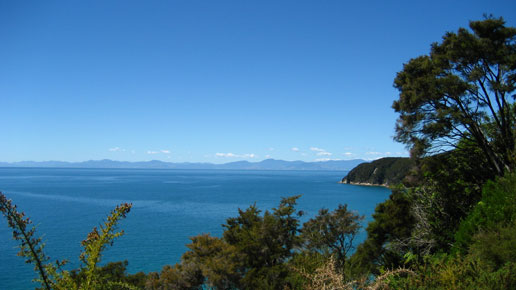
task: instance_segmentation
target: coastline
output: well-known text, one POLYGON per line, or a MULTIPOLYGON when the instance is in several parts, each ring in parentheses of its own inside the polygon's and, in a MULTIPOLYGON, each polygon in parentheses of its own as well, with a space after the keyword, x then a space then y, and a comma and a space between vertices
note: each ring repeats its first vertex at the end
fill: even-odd
POLYGON ((345 184, 356 185, 363 186, 384 187, 389 188, 389 185, 387 184, 376 184, 364 182, 347 182, 343 180, 336 182, 340 184, 345 184))

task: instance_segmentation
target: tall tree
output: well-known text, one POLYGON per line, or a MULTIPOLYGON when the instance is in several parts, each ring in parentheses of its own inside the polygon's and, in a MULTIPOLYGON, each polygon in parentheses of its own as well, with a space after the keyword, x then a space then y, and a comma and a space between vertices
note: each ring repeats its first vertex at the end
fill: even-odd
POLYGON ((233 247, 242 255, 243 261, 241 287, 247 289, 286 289, 290 272, 285 263, 292 257, 296 248, 302 243, 298 234, 299 220, 303 213, 294 210, 299 195, 281 199, 279 206, 271 211, 266 211, 261 216, 259 210, 254 206, 249 207, 246 211, 239 210, 239 216, 235 218, 229 218, 224 226, 223 240, 233 247))
POLYGON ((325 254, 335 254, 339 266, 343 266, 349 253, 353 250, 355 246, 354 241, 358 234, 361 227, 360 222, 365 218, 347 209, 347 205, 343 205, 339 204, 338 208, 331 212, 327 209, 321 209, 317 216, 304 223, 302 231, 302 236, 308 249, 312 250, 319 251, 325 254))
POLYGON ((396 140, 407 144, 415 155, 433 154, 443 150, 455 148, 460 140, 466 139, 475 142, 481 149, 493 171, 500 175, 514 167, 516 109, 514 105, 516 76, 516 27, 505 27, 505 20, 490 17, 482 21, 470 21, 470 31, 461 27, 457 33, 450 32, 445 34, 441 43, 433 43, 430 54, 411 59, 397 75, 393 85, 400 91, 399 100, 394 102, 393 107, 400 114, 396 127, 396 140))

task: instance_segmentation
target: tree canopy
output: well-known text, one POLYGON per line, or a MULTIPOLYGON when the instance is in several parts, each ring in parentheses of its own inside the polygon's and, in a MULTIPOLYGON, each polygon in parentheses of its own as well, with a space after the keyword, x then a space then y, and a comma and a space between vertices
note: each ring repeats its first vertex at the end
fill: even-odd
POLYGON ((361 227, 360 222, 365 218, 347 209, 347 205, 340 205, 332 212, 324 208, 320 210, 317 216, 304 223, 302 231, 304 240, 308 249, 321 251, 324 253, 335 253, 338 264, 343 265, 348 255, 354 248, 353 242, 357 236, 361 227))
POLYGON ((480 148, 494 171, 499 175, 514 167, 515 131, 516 107, 514 107, 516 74, 516 27, 506 27, 503 18, 495 19, 491 17, 484 20, 470 22, 471 31, 463 28, 459 29, 457 33, 449 32, 444 35, 442 42, 432 44, 430 53, 410 60, 397 75, 393 84, 400 92, 399 100, 393 102, 393 108, 400 114, 396 127, 396 140, 406 144, 412 149, 412 153, 418 156, 435 153, 456 147, 460 140, 471 140, 480 148))

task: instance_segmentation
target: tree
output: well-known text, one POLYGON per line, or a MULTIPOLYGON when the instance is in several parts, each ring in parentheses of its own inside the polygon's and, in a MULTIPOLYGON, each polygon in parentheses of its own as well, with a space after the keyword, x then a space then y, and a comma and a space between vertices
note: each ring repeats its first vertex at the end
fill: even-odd
POLYGON ((477 144, 485 156, 492 170, 498 175, 503 175, 506 170, 510 170, 514 167, 516 106, 514 107, 516 75, 516 28, 505 26, 504 20, 490 17, 482 21, 470 21, 471 32, 461 27, 457 33, 450 32, 445 34, 441 43, 432 44, 430 54, 411 59, 397 75, 393 84, 400 92, 399 100, 393 102, 393 108, 400 114, 396 127, 396 140, 408 145, 416 156, 434 153, 456 147, 460 140, 470 140, 477 144))
POLYGON ((198 266, 202 276, 205 278, 199 286, 205 285, 219 289, 238 289, 241 276, 239 271, 242 266, 241 257, 234 247, 225 242, 221 238, 213 237, 206 234, 191 237, 192 242, 186 246, 190 249, 182 257, 182 264, 193 264, 198 266))
POLYGON ((243 211, 239 209, 239 216, 235 218, 229 218, 224 226, 223 240, 232 246, 242 255, 242 278, 239 285, 246 289, 283 289, 288 286, 289 282, 290 269, 286 266, 286 262, 291 258, 301 241, 298 234, 299 218, 303 213, 295 211, 296 200, 301 196, 292 196, 294 197, 283 198, 277 208, 273 208, 272 212, 266 210, 261 217, 260 212, 254 205, 243 211))
POLYGON ((365 218, 348 210, 346 205, 339 205, 338 208, 331 212, 327 209, 321 209, 317 216, 304 223, 302 231, 302 237, 305 242, 306 246, 309 250, 316 250, 328 255, 335 254, 339 266, 343 266, 347 256, 354 247, 353 243, 361 227, 360 222, 365 218))
POLYGON ((413 229, 415 220, 411 213, 411 201, 405 189, 401 187, 393 188, 389 199, 377 205, 373 217, 374 220, 369 223, 366 229, 367 233, 367 239, 357 247, 356 251, 350 259, 350 262, 354 268, 355 275, 367 275, 372 272, 378 274, 380 268, 392 269, 402 266, 403 254, 399 251, 391 249, 389 246, 398 241, 406 239, 410 237, 413 229))
POLYGON ((192 237, 192 242, 186 246, 190 249, 181 258, 181 262, 173 266, 165 266, 160 274, 156 273, 150 273, 146 288, 151 289, 204 289, 208 288, 223 289, 291 289, 296 280, 288 264, 301 242, 298 232, 300 212, 295 212, 295 205, 299 195, 282 199, 278 207, 262 213, 254 204, 245 210, 239 210, 238 217, 228 218, 224 228, 223 237, 219 238, 204 234, 192 237))
MULTIPOLYGON (((97 274, 101 277, 103 277, 104 281, 110 281, 112 282, 117 281, 118 283, 114 284, 107 282, 106 284, 116 289, 126 289, 127 287, 120 286, 123 284, 127 285, 131 285, 138 289, 142 289, 145 287, 145 283, 147 279, 147 275, 143 272, 139 272, 134 274, 128 274, 127 272, 128 260, 113 262, 109 262, 104 266, 97 268, 97 274)), ((86 281, 86 270, 87 269, 83 268, 79 270, 72 270, 70 274, 75 284, 80 285, 82 281, 86 281)))

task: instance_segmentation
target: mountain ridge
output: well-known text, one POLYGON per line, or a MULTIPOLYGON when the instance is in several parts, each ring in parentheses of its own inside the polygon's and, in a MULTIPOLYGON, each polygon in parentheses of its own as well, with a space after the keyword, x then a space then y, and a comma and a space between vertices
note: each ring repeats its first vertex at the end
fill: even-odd
POLYGON ((289 161, 273 159, 267 159, 257 162, 241 161, 237 161, 220 164, 198 162, 200 163, 188 162, 176 163, 157 160, 129 162, 131 161, 119 161, 106 159, 100 160, 90 160, 78 162, 54 161, 30 161, 8 162, 0 162, 0 167, 21 167, 70 168, 102 168, 139 169, 227 169, 250 170, 323 170, 336 171, 349 170, 366 161, 361 159, 345 160, 336 160, 309 162, 301 161, 289 161))

